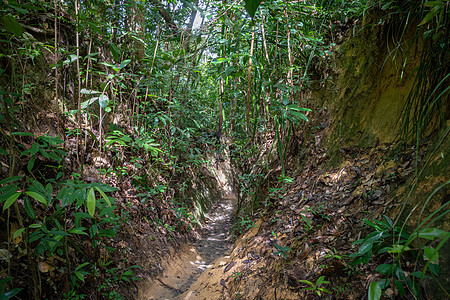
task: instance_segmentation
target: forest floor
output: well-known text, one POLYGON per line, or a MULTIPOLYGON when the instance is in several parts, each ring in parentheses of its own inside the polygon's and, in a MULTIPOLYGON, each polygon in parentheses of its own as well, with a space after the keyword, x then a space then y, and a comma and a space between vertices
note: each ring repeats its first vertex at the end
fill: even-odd
MULTIPOLYGON (((213 262, 225 258, 227 254, 231 251, 232 239, 230 232, 233 223, 232 219, 235 201, 237 200, 233 197, 227 197, 216 202, 209 212, 205 216, 205 221, 201 230, 201 235, 195 242, 188 244, 184 244, 176 256, 170 257, 162 263, 164 270, 160 276, 140 283, 139 288, 138 299, 144 300, 183 299, 195 299, 195 290, 189 289, 202 273, 212 266, 213 262)), ((204 297, 213 299, 221 295, 222 290, 219 287, 214 295, 203 295, 204 297)), ((216 282, 220 282, 220 277, 216 282)))

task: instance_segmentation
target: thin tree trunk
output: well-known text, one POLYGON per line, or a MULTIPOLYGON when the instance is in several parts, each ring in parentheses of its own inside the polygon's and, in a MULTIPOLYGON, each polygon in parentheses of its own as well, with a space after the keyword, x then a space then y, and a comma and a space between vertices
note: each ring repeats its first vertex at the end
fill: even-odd
MULTIPOLYGON (((80 51, 79 32, 78 28, 79 22, 79 9, 78 4, 79 6, 78 0, 75 0, 76 27, 76 47, 77 61, 76 65, 77 69, 78 84, 77 99, 78 103, 77 106, 78 110, 77 115, 77 120, 79 128, 81 133, 82 128, 81 127, 81 84, 80 61, 80 51)), ((81 175, 83 179, 83 172, 84 158, 83 151, 81 151, 81 145, 80 135, 77 135, 77 161, 80 167, 81 175)))
POLYGON ((255 33, 254 26, 253 24, 252 31, 252 38, 251 42, 250 55, 248 71, 247 78, 248 83, 247 90, 246 112, 247 132, 249 132, 250 128, 250 101, 252 96, 251 89, 251 78, 252 62, 252 58, 254 49, 254 45, 255 33))

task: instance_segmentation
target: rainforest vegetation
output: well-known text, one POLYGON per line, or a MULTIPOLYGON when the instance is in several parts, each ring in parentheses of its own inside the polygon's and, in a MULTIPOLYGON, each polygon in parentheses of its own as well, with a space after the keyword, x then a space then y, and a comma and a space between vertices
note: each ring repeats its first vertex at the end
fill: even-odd
POLYGON ((450 115, 449 101, 450 63, 449 1, 403 0, 221 0, 3 0, 0 4, 0 299, 450 299, 449 147, 450 115), (189 262, 199 261, 205 260, 194 272, 177 269, 189 262), (223 234, 220 244, 205 244, 223 234))

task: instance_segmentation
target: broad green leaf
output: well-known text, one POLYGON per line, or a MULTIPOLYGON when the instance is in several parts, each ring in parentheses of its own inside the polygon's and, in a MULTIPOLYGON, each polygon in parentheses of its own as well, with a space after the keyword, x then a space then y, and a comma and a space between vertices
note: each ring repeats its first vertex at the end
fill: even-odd
POLYGON ((80 90, 81 94, 91 95, 93 94, 97 94, 101 93, 101 92, 93 90, 89 90, 84 88, 80 90))
POLYGON ((99 96, 98 99, 99 104, 102 108, 106 108, 107 107, 109 103, 109 99, 107 95, 105 94, 103 94, 99 96))
POLYGON ((13 238, 14 239, 15 239, 20 235, 21 235, 26 228, 22 228, 20 229, 19 229, 14 233, 13 238))
POLYGON ((12 16, 6 15, 2 17, 2 21, 4 26, 6 30, 17 37, 20 37, 24 31, 24 30, 23 26, 19 24, 15 18, 12 16))
POLYGON ((253 18, 261 2, 261 0, 245 0, 245 8, 249 15, 253 18))
POLYGON ((14 177, 9 177, 4 179, 0 181, 0 184, 5 184, 13 182, 19 180, 23 178, 23 176, 12 176, 14 177))
POLYGON ((85 232, 83 231, 87 228, 81 227, 77 228, 74 228, 68 231, 68 232, 72 234, 76 234, 89 235, 85 232))
POLYGON ((112 42, 109 44, 111 52, 116 62, 118 62, 120 57, 121 53, 117 46, 113 43, 112 42))
MULTIPOLYGON (((6 292, 4 292, 3 296, 7 298, 5 299, 10 299, 16 296, 22 289, 23 288, 14 288, 6 292)), ((0 293, 0 297, 2 296, 0 293)))
POLYGON ((21 156, 24 156, 29 154, 34 155, 38 152, 39 148, 39 144, 37 143, 33 143, 31 147, 30 148, 26 150, 21 153, 21 156))
POLYGON ((361 245, 358 252, 358 255, 362 255, 362 254, 366 253, 372 249, 373 245, 372 243, 365 243, 361 245))
POLYGON ((45 205, 47 205, 47 200, 41 195, 35 192, 28 191, 26 192, 25 193, 37 201, 45 205))
POLYGON ((4 211, 12 205, 17 199, 21 194, 22 193, 18 192, 14 194, 9 197, 5 202, 3 207, 3 211, 4 211))
POLYGON ((64 140, 60 139, 59 136, 53 137, 54 136, 44 135, 42 137, 41 135, 38 139, 42 140, 54 146, 65 143, 64 142, 64 140))
POLYGON ((85 101, 81 104, 82 109, 85 109, 93 103, 99 99, 99 97, 94 97, 92 98, 91 98, 85 101))
POLYGON ((29 228, 35 229, 40 228, 43 226, 40 224, 32 224, 28 226, 30 227, 29 228))
POLYGON ((111 206, 111 203, 108 197, 100 188, 96 187, 95 188, 101 195, 106 202, 107 202, 108 206, 111 206))
POLYGON ((311 282, 307 280, 298 280, 298 282, 310 285, 310 286, 314 286, 315 285, 311 282))
POLYGON ((376 229, 380 229, 379 225, 378 225, 375 223, 369 220, 365 219, 363 221, 368 225, 376 229))
POLYGON ((444 238, 450 234, 450 233, 437 228, 425 228, 421 230, 420 230, 418 234, 418 235, 420 238, 424 238, 430 240, 438 239, 440 238, 444 238))
POLYGON ((389 264, 380 264, 382 265, 377 266, 375 270, 375 271, 383 274, 387 274, 391 269, 391 265, 389 264))
POLYGON ((35 163, 36 157, 37 156, 33 156, 33 158, 32 156, 27 164, 27 169, 30 173, 33 168, 35 163))
POLYGON ((364 243, 373 243, 381 239, 383 232, 381 232, 375 231, 366 236, 364 240, 364 243))
POLYGON ((86 200, 86 204, 88 211, 89 215, 92 217, 94 216, 95 210, 96 201, 95 197, 94 190, 93 188, 90 188, 88 192, 87 198, 86 200))
POLYGON ((230 66, 226 68, 225 71, 225 76, 227 77, 231 74, 236 71, 236 68, 234 66, 230 66))
POLYGON ((84 267, 85 266, 89 264, 89 262, 86 262, 78 266, 77 267, 75 270, 77 271, 84 267))
POLYGON ((27 9, 20 7, 23 5, 17 5, 19 4, 15 1, 9 1, 8 6, 14 9, 18 12, 24 14, 28 14, 29 11, 27 9))
POLYGON ((382 293, 381 287, 378 281, 376 283, 375 281, 370 284, 368 294, 368 300, 379 300, 381 296, 381 291, 382 293))
POLYGON ((124 60, 120 65, 120 69, 121 69, 125 67, 131 62, 131 59, 126 59, 128 60, 124 60))
POLYGON ((78 56, 74 54, 69 54, 68 57, 63 63, 65 65, 69 64, 77 60, 78 58, 78 56))
MULTIPOLYGON (((438 14, 445 4, 442 2, 440 3, 435 3, 432 5, 428 5, 429 7, 433 6, 433 8, 431 10, 424 18, 419 24, 418 26, 421 26, 425 24, 438 14)), ((441 2, 439 1, 432 1, 428 2, 424 5, 427 5, 427 3, 436 2, 441 2)))
POLYGON ((290 112, 292 115, 293 116, 301 120, 303 120, 307 122, 308 122, 308 118, 302 113, 295 111, 290 111, 290 112))
POLYGON ((389 252, 390 253, 399 253, 410 250, 410 248, 408 246, 404 245, 395 244, 389 252))
POLYGON ((434 275, 438 276, 439 274, 439 266, 438 264, 430 263, 429 265, 429 269, 434 275))
POLYGON ((49 233, 53 234, 55 239, 58 237, 67 236, 71 235, 66 232, 62 230, 53 230, 49 232, 49 233))
POLYGON ((445 6, 445 3, 441 1, 429 1, 423 4, 426 6, 431 7, 437 7, 435 6, 442 7, 444 4, 445 6))
POLYGON ((317 279, 316 284, 316 286, 318 286, 322 284, 327 284, 331 282, 325 280, 325 276, 321 276, 317 279))
POLYGON ((32 207, 30 199, 27 196, 24 201, 24 207, 26 212, 28 216, 34 220, 36 220, 36 216, 34 211, 32 207))
POLYGON ((425 247, 424 250, 424 258, 425 260, 429 260, 432 263, 438 263, 439 259, 439 254, 437 250, 435 248, 431 247, 425 247))
POLYGON ((20 136, 35 136, 31 133, 25 132, 14 132, 12 133, 11 134, 11 135, 20 136))
POLYGON ((388 247, 384 247, 380 249, 377 253, 378 254, 386 253, 387 252, 392 251, 390 250, 394 247, 386 246, 388 247))
POLYGON ((98 236, 101 237, 115 237, 115 236, 117 232, 113 229, 102 229, 98 231, 98 236))

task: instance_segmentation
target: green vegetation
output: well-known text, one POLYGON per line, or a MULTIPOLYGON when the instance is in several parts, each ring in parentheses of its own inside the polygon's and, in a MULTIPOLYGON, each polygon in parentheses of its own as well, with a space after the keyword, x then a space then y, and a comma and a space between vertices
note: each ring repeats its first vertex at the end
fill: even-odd
MULTIPOLYGON (((368 298, 377 300, 381 298, 382 290, 389 288, 393 291, 397 291, 400 296, 404 297, 407 293, 411 293, 415 298, 420 298, 422 280, 426 278, 437 277, 439 273, 438 260, 439 262, 439 250, 450 237, 450 233, 437 228, 428 227, 434 222, 429 223, 430 219, 432 220, 434 214, 425 220, 414 230, 410 233, 402 226, 395 226, 392 220, 388 216, 383 216, 384 221, 376 220, 372 221, 368 220, 363 221, 375 230, 369 234, 363 239, 355 241, 353 244, 361 244, 357 253, 351 254, 350 257, 353 258, 352 265, 367 264, 375 255, 382 263, 377 265, 375 271, 382 274, 382 279, 371 283, 368 294, 368 298)), ((436 216, 437 219, 442 217, 443 214, 436 216)))
MULTIPOLYGON (((2 246, 0 298, 20 297, 34 299, 62 297, 66 299, 127 299, 120 286, 138 280, 139 267, 129 264, 125 255, 115 253, 121 234, 139 231, 150 235, 149 242, 181 240, 193 232, 208 205, 194 200, 198 181, 205 181, 205 169, 217 168, 229 156, 237 173, 235 187, 239 194, 234 229, 236 236, 255 227, 255 215, 272 218, 272 224, 280 221, 271 215, 295 181, 293 157, 314 138, 307 124, 323 106, 313 100, 313 90, 332 88, 338 41, 336 37, 364 27, 382 26, 389 53, 387 59, 400 60, 398 74, 401 80, 414 79, 399 124, 402 128, 401 142, 408 147, 414 141, 416 176, 422 140, 446 124, 448 118, 449 42, 449 1, 345 0, 274 1, 209 1, 67 0, 23 1, 7 0, 0 4, 0 191, 2 246), (416 51, 421 54, 414 70, 407 69, 408 62, 416 51), (377 16, 376 20, 365 19, 369 13, 377 16), (20 271, 26 265, 27 275, 20 271)), ((432 224, 449 213, 443 206, 409 232, 399 220, 364 220, 374 231, 354 244, 361 244, 357 253, 352 254, 353 268, 381 256, 390 260, 374 269, 384 278, 370 284, 369 299, 379 299, 388 288, 419 297, 422 278, 437 277, 438 251, 449 238, 449 233, 432 224)), ((309 212, 324 222, 317 224, 301 212, 299 217, 303 231, 308 235, 333 218, 321 205, 309 208, 309 212)), ((322 286, 331 284, 322 275, 314 282, 299 280, 319 296, 331 292, 322 286)), ((296 253, 289 247, 274 243, 275 254, 285 260, 296 253)), ((374 191, 368 188, 363 194, 367 202, 373 197, 374 191)), ((234 281, 243 280, 242 273, 233 273, 234 281)), ((335 292, 344 295, 346 290, 337 287, 335 292)))

